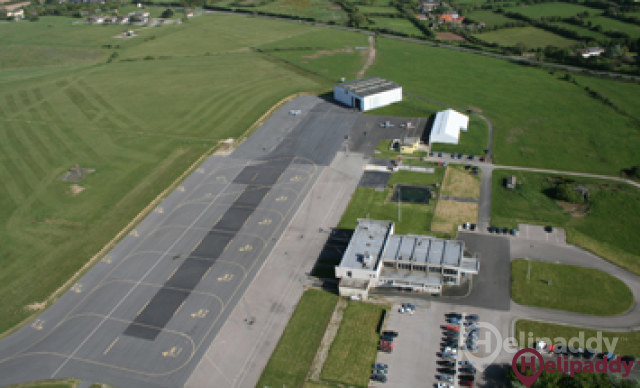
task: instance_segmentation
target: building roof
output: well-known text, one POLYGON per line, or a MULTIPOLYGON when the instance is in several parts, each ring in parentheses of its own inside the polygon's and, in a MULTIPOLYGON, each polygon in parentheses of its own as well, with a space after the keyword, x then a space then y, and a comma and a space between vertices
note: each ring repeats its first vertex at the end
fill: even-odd
POLYGON ((427 264, 431 266, 445 266, 456 267, 460 266, 463 260, 464 242, 456 240, 445 240, 431 236, 419 235, 393 235, 388 238, 387 243, 382 253, 383 260, 417 264, 427 264))
POLYGON ((448 109, 437 113, 434 122, 431 132, 430 139, 431 142, 450 143, 457 144, 460 130, 467 130, 469 121, 469 117, 451 109, 448 109))
POLYGON ((366 78, 360 79, 354 81, 346 82, 336 86, 350 91, 356 95, 362 97, 373 95, 383 92, 395 89, 402 87, 395 82, 376 77, 370 77, 366 78))
POLYGON ((356 228, 347 249, 344 254, 339 267, 354 268, 359 268, 375 270, 379 260, 382 248, 387 241, 393 222, 367 219, 358 219, 356 228), (371 261, 366 260, 368 255, 371 257, 371 261))

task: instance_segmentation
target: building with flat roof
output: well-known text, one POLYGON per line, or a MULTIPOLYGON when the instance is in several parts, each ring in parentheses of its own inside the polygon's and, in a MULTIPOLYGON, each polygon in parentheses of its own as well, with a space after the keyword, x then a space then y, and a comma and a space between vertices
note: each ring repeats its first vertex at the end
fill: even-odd
POLYGON ((446 110, 437 113, 430 134, 430 143, 435 143, 458 144, 460 131, 467 131, 469 122, 469 117, 451 109, 446 110))
POLYGON ((346 105, 363 111, 367 111, 388 105, 402 100, 402 87, 395 82, 376 77, 369 77, 344 83, 334 86, 334 99, 346 105))
POLYGON ((359 219, 355 231, 339 265, 335 269, 336 277, 340 280, 339 285, 340 295, 366 298, 371 287, 398 288, 435 294, 441 294, 443 285, 460 285, 465 278, 478 273, 479 265, 478 259, 464 256, 464 241, 447 240, 425 235, 394 235, 394 222, 365 219, 359 219))

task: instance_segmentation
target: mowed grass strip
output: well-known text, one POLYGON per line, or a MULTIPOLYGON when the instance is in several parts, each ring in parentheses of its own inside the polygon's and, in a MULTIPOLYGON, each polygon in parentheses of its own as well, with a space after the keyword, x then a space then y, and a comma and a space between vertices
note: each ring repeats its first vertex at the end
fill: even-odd
POLYGON ((463 166, 453 166, 448 166, 448 167, 445 173, 444 181, 439 195, 478 199, 480 196, 480 175, 472 175, 469 170, 464 170, 463 166))
POLYGON ((613 315, 620 314, 628 310, 633 302, 633 296, 631 291, 622 281, 611 275, 599 270, 575 266, 519 259, 512 261, 511 270, 511 294, 513 300, 520 304, 595 315, 613 315))
POLYGON ((261 387, 302 387, 308 371, 319 346, 335 306, 338 297, 334 294, 322 290, 308 289, 302 296, 292 316, 256 386, 261 387))
POLYGON ((321 380, 338 382, 352 386, 364 387, 368 385, 371 369, 376 357, 379 335, 376 331, 382 314, 386 307, 381 305, 358 302, 350 302, 345 311, 337 335, 332 344, 320 376, 321 380))
POLYGON ((601 331, 565 325, 561 325, 527 320, 518 320, 516 323, 516 337, 519 343, 520 347, 531 346, 532 344, 526 343, 531 333, 532 341, 543 340, 555 343, 568 342, 570 339, 575 338, 574 344, 581 338, 584 338, 584 346, 592 348, 598 352, 609 352, 606 346, 597 346, 598 343, 603 345, 610 344, 614 345, 614 353, 620 355, 630 355, 640 358, 640 331, 624 332, 617 332, 601 331), (597 340, 602 337, 602 341, 597 340))

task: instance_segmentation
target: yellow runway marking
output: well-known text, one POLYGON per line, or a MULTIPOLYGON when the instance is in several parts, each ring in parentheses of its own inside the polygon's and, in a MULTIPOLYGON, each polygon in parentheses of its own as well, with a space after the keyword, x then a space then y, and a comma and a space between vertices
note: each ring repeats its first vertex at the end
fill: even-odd
POLYGON ((228 273, 223 276, 217 278, 218 281, 224 282, 228 282, 232 280, 234 276, 233 274, 228 274, 228 273))
POLYGON ((271 221, 273 220, 266 218, 265 219, 259 222, 258 223, 258 224, 263 226, 265 225, 269 225, 273 222, 271 221))
POLYGON ((180 311, 184 304, 185 304, 186 300, 184 300, 176 310, 173 315, 174 316, 180 311))
POLYGON ((252 178, 251 181, 255 181, 256 179, 259 175, 257 172, 252 178))
POLYGON ((179 268, 180 267, 176 267, 172 273, 171 273, 167 279, 168 280, 170 280, 172 278, 179 268))
POLYGON ((209 310, 207 309, 200 309, 196 312, 191 314, 191 317, 194 318, 205 318, 209 312, 209 310))
POLYGON ((37 330, 42 330, 44 325, 45 321, 40 319, 36 319, 32 324, 31 327, 37 330))
POLYGON ((212 266, 208 268, 206 272, 205 272, 201 278, 201 281, 206 278, 206 277, 213 267, 212 266))
POLYGON ((159 214, 163 214, 164 212, 163 207, 159 206, 155 209, 155 212, 159 214))
POLYGON ((116 337, 114 340, 107 348, 103 353, 103 355, 106 355, 118 341, 119 339, 119 337, 116 337))
POLYGON ((287 200, 287 196, 281 196, 275 199, 278 203, 279 202, 287 200))
POLYGON ((182 349, 183 348, 179 347, 174 346, 168 351, 161 352, 164 357, 176 357, 181 353, 182 349))
POLYGON ((138 231, 134 229, 134 231, 133 229, 130 233, 130 235, 137 238, 138 236, 139 238, 139 234, 138 231))
POLYGON ((76 283, 72 288, 71 286, 71 291, 75 292, 76 293, 81 293, 82 291, 82 284, 76 283))
POLYGON ((107 264, 111 264, 112 263, 112 259, 110 255, 108 255, 104 257, 101 261, 107 264))
POLYGON ((140 315, 143 310, 147 307, 150 302, 150 300, 148 300, 139 310, 137 313, 137 315, 140 315))
POLYGON ((251 251, 253 250, 253 246, 249 244, 248 244, 244 246, 239 248, 239 251, 242 252, 251 251))

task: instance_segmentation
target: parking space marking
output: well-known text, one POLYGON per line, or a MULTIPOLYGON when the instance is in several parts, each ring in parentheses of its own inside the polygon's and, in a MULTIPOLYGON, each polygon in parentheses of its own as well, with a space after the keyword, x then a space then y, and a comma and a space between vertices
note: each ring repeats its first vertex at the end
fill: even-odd
POLYGON ((113 347, 118 341, 119 340, 119 336, 114 339, 114 340, 106 349, 103 353, 103 355, 106 355, 113 347))

